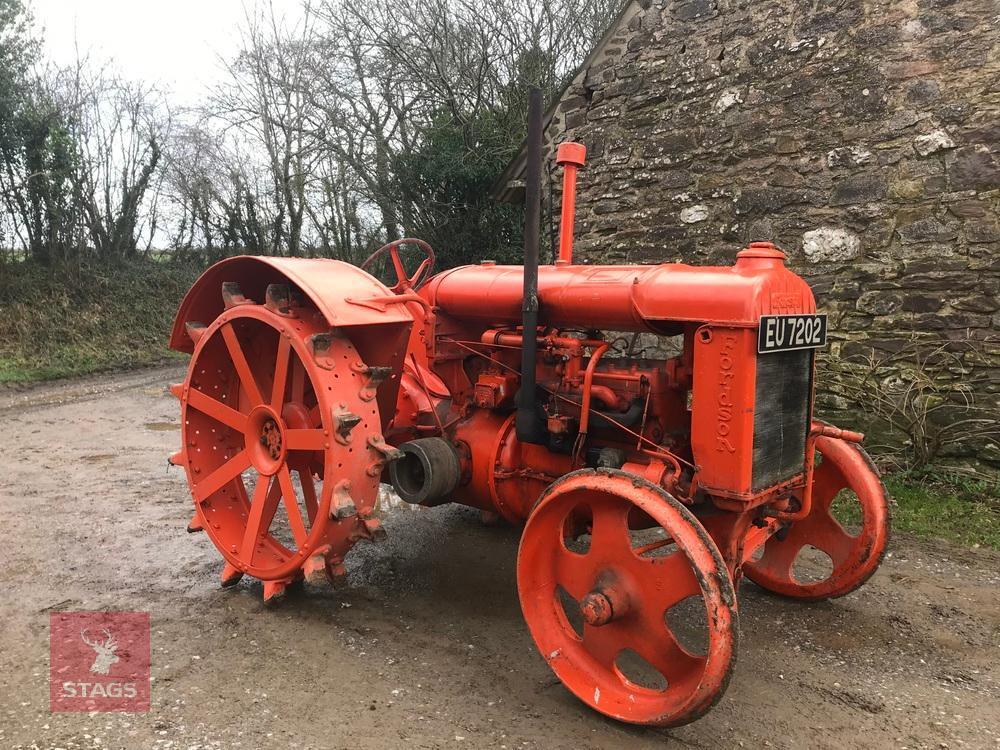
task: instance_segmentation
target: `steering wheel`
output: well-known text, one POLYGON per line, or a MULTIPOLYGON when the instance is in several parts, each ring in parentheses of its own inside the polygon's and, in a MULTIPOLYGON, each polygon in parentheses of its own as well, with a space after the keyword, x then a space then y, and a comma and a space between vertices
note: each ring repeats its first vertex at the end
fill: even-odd
POLYGON ((390 290, 397 294, 401 294, 410 291, 416 291, 429 279, 433 272, 435 261, 434 251, 428 243, 422 240, 413 238, 404 238, 385 245, 374 252, 360 265, 361 269, 368 271, 375 261, 387 254, 390 258, 397 277, 397 282, 390 290), (399 255, 399 247, 407 244, 414 245, 420 249, 426 256, 412 275, 408 276, 399 255))

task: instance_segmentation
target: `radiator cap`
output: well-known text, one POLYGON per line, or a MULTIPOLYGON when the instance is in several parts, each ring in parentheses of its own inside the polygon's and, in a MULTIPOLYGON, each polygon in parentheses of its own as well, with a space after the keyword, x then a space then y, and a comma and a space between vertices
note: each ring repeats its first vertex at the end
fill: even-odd
POLYGON ((758 269, 782 267, 786 256, 777 246, 770 242, 751 242, 749 246, 737 253, 736 267, 742 269, 758 269))

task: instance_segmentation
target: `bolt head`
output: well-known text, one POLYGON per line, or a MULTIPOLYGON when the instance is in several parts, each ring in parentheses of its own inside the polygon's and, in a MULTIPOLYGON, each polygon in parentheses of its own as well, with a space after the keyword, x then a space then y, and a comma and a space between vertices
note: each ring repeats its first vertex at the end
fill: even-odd
POLYGON ((585 621, 592 626, 601 626, 606 624, 613 619, 613 610, 611 602, 606 595, 600 592, 591 592, 584 597, 580 603, 581 612, 585 621))

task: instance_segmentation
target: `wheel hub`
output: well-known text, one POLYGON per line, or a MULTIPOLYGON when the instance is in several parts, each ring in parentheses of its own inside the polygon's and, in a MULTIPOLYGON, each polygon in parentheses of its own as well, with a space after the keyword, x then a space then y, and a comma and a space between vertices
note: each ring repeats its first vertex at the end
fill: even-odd
POLYGON ((584 621, 588 624, 595 627, 606 625, 611 622, 626 615, 629 609, 627 597, 621 587, 612 585, 603 585, 595 588, 580 601, 580 608, 584 621))
POLYGON ((260 440, 261 445, 267 449, 272 459, 278 459, 280 455, 282 446, 282 438, 280 429, 277 423, 273 419, 269 419, 263 424, 260 440))
POLYGON ((252 464, 262 475, 272 476, 278 472, 284 462, 285 452, 284 425, 281 419, 270 406, 262 405, 254 409, 249 416, 247 427, 246 442, 252 464))

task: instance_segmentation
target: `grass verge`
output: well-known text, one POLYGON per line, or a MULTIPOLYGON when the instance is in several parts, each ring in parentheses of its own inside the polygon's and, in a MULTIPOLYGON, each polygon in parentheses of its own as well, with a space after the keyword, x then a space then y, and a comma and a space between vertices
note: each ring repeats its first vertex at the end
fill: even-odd
MULTIPOLYGON (((942 540, 967 547, 982 547, 1000 550, 1000 481, 974 481, 929 471, 919 472, 901 472, 882 477, 890 498, 893 532, 910 535, 917 538, 942 540)), ((860 529, 861 511, 857 498, 852 492, 845 490, 835 499, 831 510, 835 518, 853 535, 860 529)))
POLYGON ((979 546, 1000 550, 1000 482, 969 481, 940 479, 912 474, 895 474, 884 479, 887 489, 894 502, 892 510, 894 530, 923 538, 936 538, 971 547, 979 546))
POLYGON ((167 334, 178 304, 201 270, 197 266, 143 259, 107 265, 42 266, 29 262, 0 264, 0 383, 22 383, 92 373, 110 369, 136 367, 164 361, 174 355, 166 348, 167 334))

